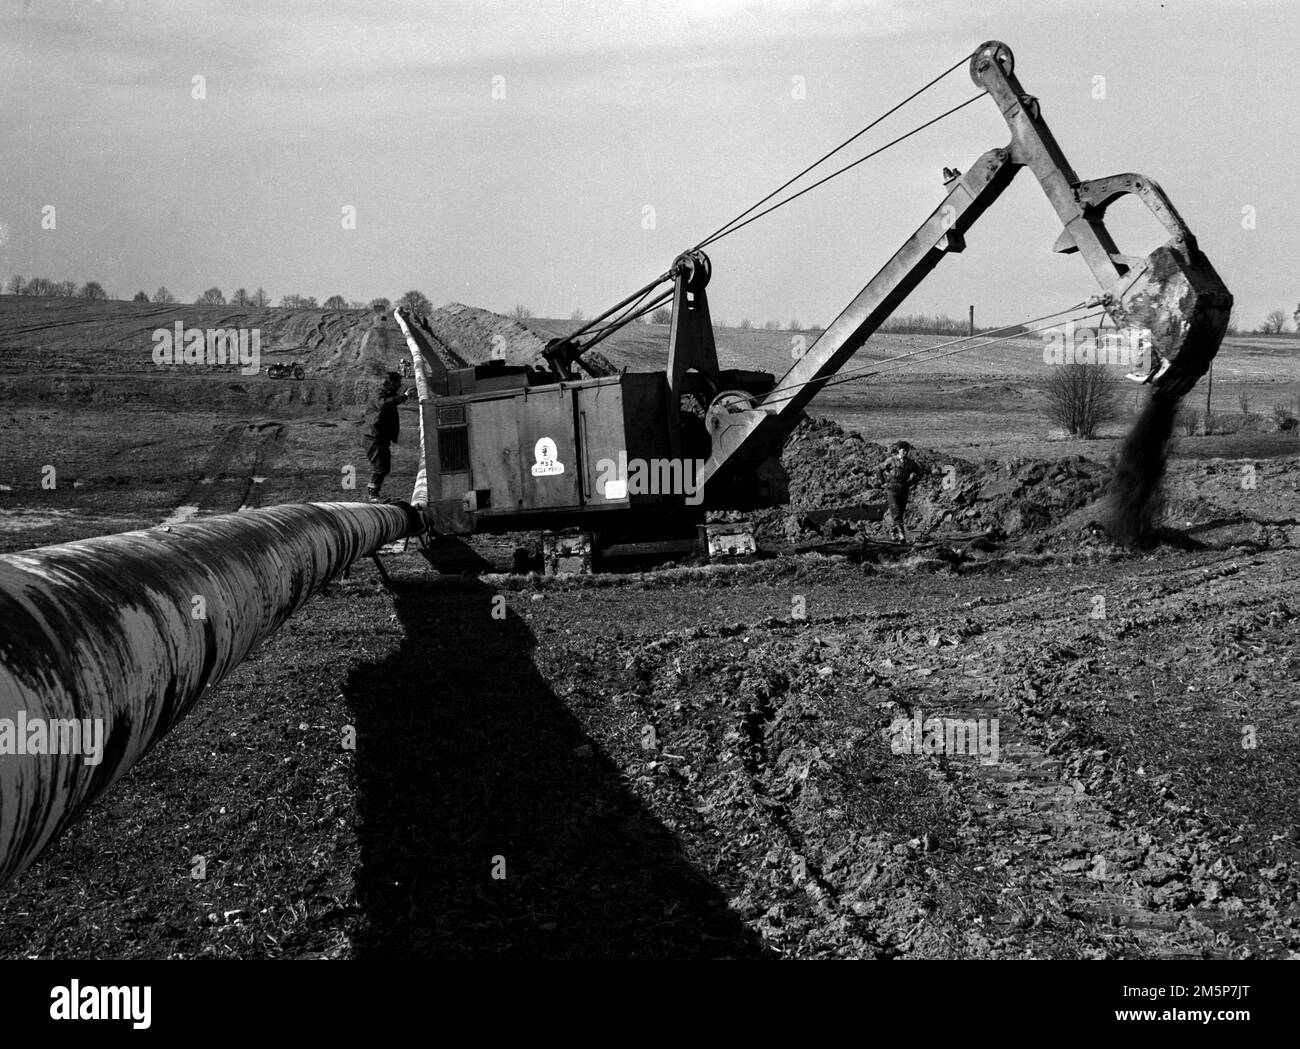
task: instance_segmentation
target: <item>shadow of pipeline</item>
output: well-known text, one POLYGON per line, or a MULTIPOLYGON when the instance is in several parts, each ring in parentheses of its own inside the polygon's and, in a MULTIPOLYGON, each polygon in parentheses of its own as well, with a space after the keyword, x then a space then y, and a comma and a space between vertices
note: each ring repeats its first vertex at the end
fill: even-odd
POLYGON ((395 605, 407 637, 396 654, 350 672, 345 693, 357 731, 357 819, 363 866, 356 872, 356 900, 363 913, 352 939, 357 958, 663 958, 760 957, 761 943, 727 907, 720 891, 689 864, 676 839, 626 789, 617 766, 602 754, 533 664, 533 632, 512 612, 493 619, 493 589, 470 579, 395 582, 395 605))

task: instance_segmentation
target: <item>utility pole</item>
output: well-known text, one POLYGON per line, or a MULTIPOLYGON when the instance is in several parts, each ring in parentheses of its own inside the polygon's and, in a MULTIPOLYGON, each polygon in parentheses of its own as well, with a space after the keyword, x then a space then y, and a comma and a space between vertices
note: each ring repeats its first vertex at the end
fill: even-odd
POLYGON ((975 323, 974 316, 975 308, 973 303, 969 307, 969 329, 968 334, 973 337, 975 333, 975 323))

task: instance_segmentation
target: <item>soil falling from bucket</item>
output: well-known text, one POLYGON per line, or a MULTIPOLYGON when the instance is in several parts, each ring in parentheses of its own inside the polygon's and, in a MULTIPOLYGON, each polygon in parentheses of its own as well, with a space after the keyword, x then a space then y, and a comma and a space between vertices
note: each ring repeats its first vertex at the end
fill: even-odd
POLYGON ((1155 545, 1160 530, 1163 511, 1162 483, 1166 470, 1169 440, 1171 436, 1179 398, 1157 391, 1153 393, 1124 440, 1110 490, 1105 524, 1113 539, 1128 545, 1145 549, 1155 545))

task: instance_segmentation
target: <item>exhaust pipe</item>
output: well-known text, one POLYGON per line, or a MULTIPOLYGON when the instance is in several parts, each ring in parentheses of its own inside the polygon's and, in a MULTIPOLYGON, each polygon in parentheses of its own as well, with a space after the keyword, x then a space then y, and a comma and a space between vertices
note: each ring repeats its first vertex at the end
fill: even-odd
POLYGON ((315 503, 271 507, 181 524, 0 555, 0 887, 26 868, 92 801, 110 787, 187 714, 207 689, 216 685, 319 590, 358 559, 423 528, 418 515, 406 504, 315 503))

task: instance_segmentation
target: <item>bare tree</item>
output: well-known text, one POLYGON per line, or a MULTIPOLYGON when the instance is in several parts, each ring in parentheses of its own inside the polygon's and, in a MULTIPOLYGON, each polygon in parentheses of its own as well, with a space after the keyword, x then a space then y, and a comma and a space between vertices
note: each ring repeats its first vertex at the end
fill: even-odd
POLYGON ((84 284, 81 288, 80 293, 80 297, 92 300, 104 300, 108 297, 104 288, 97 282, 91 281, 84 284))
POLYGON ((196 301, 196 304, 205 305, 224 305, 226 301, 224 295, 219 288, 214 286, 204 291, 196 301))
POLYGON ((328 309, 337 310, 348 308, 348 303, 341 295, 334 295, 326 299, 323 304, 324 308, 328 309))
POLYGON ((744 318, 740 323, 739 327, 743 330, 750 330, 753 326, 752 321, 748 318, 744 318))
POLYGON ((250 305, 261 308, 266 307, 270 305, 271 299, 267 292, 259 286, 250 298, 250 305))
POLYGON ((661 307, 650 314, 650 323, 659 324, 667 324, 671 322, 672 316, 672 310, 667 307, 661 307))
POLYGON ((579 323, 585 322, 586 318, 582 310, 580 308, 572 311, 569 317, 570 322, 579 323))
POLYGON ((371 309, 382 312, 391 308, 391 304, 390 300, 384 297, 376 297, 370 301, 369 306, 371 309))
POLYGON ((792 318, 789 323, 788 330, 793 331, 801 331, 803 330, 798 320, 792 318))
POLYGON ((11 277, 6 286, 7 293, 11 295, 19 295, 23 293, 24 287, 24 279, 21 275, 16 275, 11 277))
POLYGON ((432 311, 431 301, 421 292, 417 290, 411 290, 403 294, 398 301, 397 305, 418 316, 428 316, 432 311))
POLYGON ((139 290, 133 297, 132 301, 136 303, 149 303, 150 300, 148 294, 142 290, 139 290))
MULTIPOLYGON (((53 294, 63 298, 78 297, 79 292, 77 282, 70 280, 55 282, 53 286, 53 294)), ((84 295, 84 288, 82 297, 94 297, 84 295)), ((100 287, 96 283, 94 287, 100 287)))
POLYGON ((1263 324, 1259 329, 1260 333, 1267 334, 1279 334, 1285 331, 1286 319, 1285 313, 1281 310, 1274 310, 1267 315, 1263 324))
POLYGON ((235 306, 245 307, 252 305, 251 298, 246 289, 240 287, 231 296, 230 303, 235 306))
POLYGON ((1199 413, 1183 404, 1176 409, 1173 423, 1174 431, 1185 436, 1193 436, 1199 426, 1199 413))
POLYGON ((162 304, 172 304, 177 302, 177 297, 164 286, 160 286, 153 296, 152 302, 162 304))
POLYGON ((517 304, 509 311, 509 316, 516 320, 521 320, 530 318, 534 315, 531 310, 522 304, 517 304))
POLYGON ((770 320, 763 323, 763 329, 773 331, 779 330, 779 323, 774 320, 770 320))
POLYGON ((34 296, 50 296, 56 294, 56 287, 53 282, 46 278, 40 277, 35 277, 28 280, 26 285, 24 294, 34 296))
POLYGON ((1103 364, 1075 364, 1056 367, 1047 382, 1048 416, 1070 434, 1088 439, 1093 438, 1100 426, 1117 416, 1117 383, 1115 377, 1103 364))

